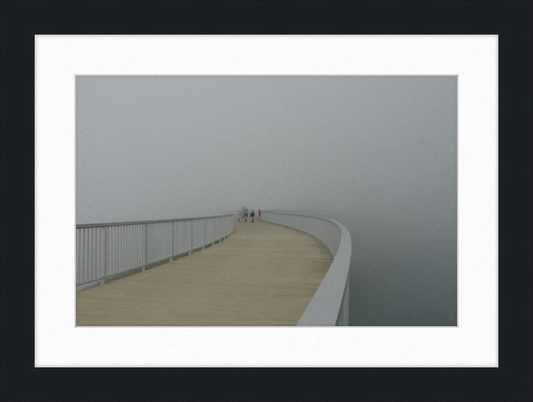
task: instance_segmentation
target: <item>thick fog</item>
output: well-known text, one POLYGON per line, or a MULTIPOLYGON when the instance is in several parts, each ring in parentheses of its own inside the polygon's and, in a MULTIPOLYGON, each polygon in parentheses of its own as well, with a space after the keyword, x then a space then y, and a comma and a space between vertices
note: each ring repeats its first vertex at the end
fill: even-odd
POLYGON ((448 76, 438 77, 269 76, 163 77, 82 76, 76 78, 76 218, 78 224, 177 218, 210 215, 238 210, 244 204, 250 209, 302 211, 335 219, 345 225, 351 234, 353 246, 350 289, 350 320, 352 325, 457 325, 457 78, 448 76))

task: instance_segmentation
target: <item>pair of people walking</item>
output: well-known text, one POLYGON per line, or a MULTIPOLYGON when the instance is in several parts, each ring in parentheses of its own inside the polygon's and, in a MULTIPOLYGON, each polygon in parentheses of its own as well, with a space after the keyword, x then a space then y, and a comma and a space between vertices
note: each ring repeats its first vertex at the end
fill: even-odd
MULTIPOLYGON (((241 217, 243 218, 246 223, 247 221, 249 213, 249 212, 246 206, 245 206, 241 208, 241 209, 238 213, 238 221, 242 220, 241 219, 241 217)), ((254 222, 255 213, 252 209, 252 211, 250 214, 251 221, 254 222)))

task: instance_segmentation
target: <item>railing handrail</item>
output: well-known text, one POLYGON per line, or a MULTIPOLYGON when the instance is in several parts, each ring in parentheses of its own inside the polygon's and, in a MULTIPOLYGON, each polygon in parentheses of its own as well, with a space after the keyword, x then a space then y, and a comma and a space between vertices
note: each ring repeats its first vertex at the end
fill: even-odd
POLYGON ((286 212, 279 212, 266 210, 261 213, 274 214, 304 217, 322 220, 330 222, 336 225, 341 231, 339 244, 336 250, 332 250, 330 245, 325 244, 325 239, 320 239, 313 234, 301 229, 301 231, 314 237, 322 243, 333 256, 333 261, 329 269, 312 299, 299 321, 297 325, 302 326, 326 326, 343 325, 348 325, 349 285, 349 271, 352 247, 350 234, 344 225, 334 220, 325 217, 286 212))
POLYGON ((125 225, 148 224, 159 223, 172 222, 185 221, 196 220, 209 219, 230 216, 234 216, 234 213, 227 213, 225 214, 209 216, 195 217, 180 218, 159 220, 132 221, 120 222, 102 223, 86 224, 76 224, 76 228, 104 227, 109 226, 121 226, 125 225))

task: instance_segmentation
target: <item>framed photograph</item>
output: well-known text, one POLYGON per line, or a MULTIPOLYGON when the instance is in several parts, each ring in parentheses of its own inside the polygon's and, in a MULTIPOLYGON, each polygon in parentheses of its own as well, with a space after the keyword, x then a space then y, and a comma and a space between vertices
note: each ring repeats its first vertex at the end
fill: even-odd
POLYGON ((425 3, 397 2, 109 2, 89 3, 2 3, 2 98, 3 171, 8 173, 8 194, 23 186, 2 229, 16 249, 6 250, 2 272, 2 302, 2 394, 8 399, 110 399, 233 399, 246 394, 246 399, 451 399, 527 399, 531 394, 531 346, 527 337, 531 314, 530 262, 530 214, 531 144, 531 39, 531 6, 528 2, 425 3), (239 186, 218 184, 253 162, 254 189, 276 210, 289 209, 325 216, 345 224, 352 237, 349 325, 340 327, 234 326, 76 326, 76 224, 175 218, 170 202, 150 201, 150 194, 168 194, 180 203, 206 210, 213 204, 193 201, 206 199, 214 185, 223 210, 232 209, 239 186), (194 194, 179 191, 183 175, 172 173, 168 181, 150 180, 166 170, 186 171, 198 159, 206 172, 222 166, 210 179, 189 182, 194 194), (160 380, 164 385, 159 390, 129 388, 117 381, 104 391, 102 379, 125 378, 128 384, 160 380), (132 203, 127 203, 138 180, 123 185, 128 174, 149 184, 132 203), (74 378, 68 390, 58 389, 61 373, 74 378), (230 116, 251 120, 246 124, 216 123, 230 116), (194 144, 188 143, 178 129, 195 131, 194 144), (15 250, 24 263, 14 271, 15 250), (214 386, 209 391, 200 386, 208 377, 214 386), (172 150, 181 147, 182 159, 174 160, 172 150), (17 301, 21 319, 14 316, 13 302, 17 301), (518 379, 514 384, 504 381, 510 374, 518 379), (33 212, 34 219, 13 219, 33 212), (241 387, 228 386, 234 381, 249 383, 241 387), (237 144, 247 131, 243 149, 237 144), (29 229, 23 242, 20 228, 29 229), (22 388, 29 374, 34 380, 22 388), (24 349, 24 359, 13 358, 24 349), (87 392, 87 380, 95 387, 87 392))

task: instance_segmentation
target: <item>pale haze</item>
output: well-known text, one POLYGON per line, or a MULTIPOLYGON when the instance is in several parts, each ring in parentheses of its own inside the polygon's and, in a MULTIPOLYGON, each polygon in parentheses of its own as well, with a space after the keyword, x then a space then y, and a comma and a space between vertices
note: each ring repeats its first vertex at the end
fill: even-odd
POLYGON ((350 289, 350 324, 364 326, 439 325, 457 325, 457 78, 453 76, 394 77, 370 76, 77 76, 76 81, 76 219, 78 224, 198 217, 235 211, 245 205, 250 209, 293 211, 332 218, 346 226, 352 236, 352 253, 350 289))

